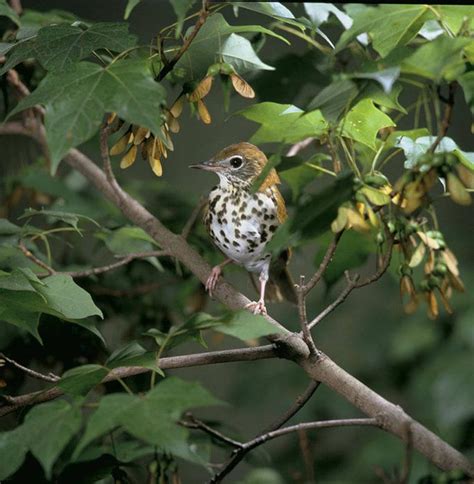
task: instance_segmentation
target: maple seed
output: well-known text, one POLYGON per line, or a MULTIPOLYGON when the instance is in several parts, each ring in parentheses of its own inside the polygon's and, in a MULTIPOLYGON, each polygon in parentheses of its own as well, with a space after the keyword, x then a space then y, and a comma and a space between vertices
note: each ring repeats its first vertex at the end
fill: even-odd
POLYGON ((136 145, 140 145, 143 141, 145 139, 149 137, 150 135, 150 131, 146 128, 142 127, 138 127, 135 131, 133 143, 136 145))
POLYGON ((236 74, 230 74, 230 78, 235 91, 243 97, 248 98, 255 98, 255 93, 252 87, 242 78, 236 74))
POLYGON ((121 160, 120 165, 121 169, 125 169, 132 165, 135 161, 137 153, 137 145, 132 145, 128 151, 121 160))
POLYGON ((111 148, 110 151, 110 155, 114 156, 119 154, 123 152, 126 148, 133 138, 133 134, 131 133, 127 133, 119 139, 111 148))
POLYGON ((451 172, 447 174, 447 187, 450 194, 451 199, 456 203, 463 205, 471 205, 471 196, 457 176, 451 172))
POLYGON ((202 100, 198 100, 197 103, 197 108, 200 119, 206 124, 210 124, 212 119, 210 114, 206 106, 202 100))
POLYGON ((174 118, 178 118, 181 114, 184 106, 185 100, 185 99, 181 94, 171 107, 170 110, 171 113, 174 118))
POLYGON ((203 79, 189 96, 189 100, 192 102, 196 102, 201 99, 202 99, 209 93, 212 86, 213 78, 212 76, 208 76, 203 79))

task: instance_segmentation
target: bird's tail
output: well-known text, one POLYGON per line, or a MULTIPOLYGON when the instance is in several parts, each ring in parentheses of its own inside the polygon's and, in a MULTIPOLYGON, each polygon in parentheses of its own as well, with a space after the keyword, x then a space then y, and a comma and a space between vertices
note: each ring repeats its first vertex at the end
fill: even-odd
MULTIPOLYGON (((265 300, 272 302, 281 302, 285 300, 297 304, 297 297, 294 282, 288 269, 288 263, 290 256, 290 250, 288 249, 284 251, 277 257, 273 259, 270 265, 269 276, 266 287, 265 300)), ((257 276, 252 275, 252 281, 257 291, 259 286, 257 276)))

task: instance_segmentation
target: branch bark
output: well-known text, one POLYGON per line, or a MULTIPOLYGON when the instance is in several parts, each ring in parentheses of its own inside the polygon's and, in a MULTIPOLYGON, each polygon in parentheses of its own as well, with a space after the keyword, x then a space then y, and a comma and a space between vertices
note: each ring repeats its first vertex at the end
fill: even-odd
MULTIPOLYGON (((260 347, 225 350, 178 356, 166 357, 160 358, 159 362, 159 366, 162 370, 184 368, 231 362, 250 361, 272 358, 279 355, 273 345, 258 346, 260 347)), ((58 398, 64 394, 63 390, 56 386, 44 391, 40 391, 18 396, 17 397, 5 396, 0 397, 0 402, 2 398, 8 403, 0 407, 0 417, 8 414, 20 408, 31 405, 40 403, 58 398)), ((128 367, 119 367, 112 370, 107 375, 101 382, 105 383, 152 371, 149 368, 137 366, 132 366, 128 367)))

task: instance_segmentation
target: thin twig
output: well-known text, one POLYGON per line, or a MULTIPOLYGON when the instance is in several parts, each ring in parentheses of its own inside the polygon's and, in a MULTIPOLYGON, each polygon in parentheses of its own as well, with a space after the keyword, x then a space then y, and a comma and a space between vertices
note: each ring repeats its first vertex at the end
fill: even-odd
POLYGON ((261 435, 278 429, 281 427, 300 411, 302 407, 306 404, 318 388, 320 386, 320 382, 312 380, 308 386, 302 394, 297 397, 295 401, 289 409, 281 416, 261 432, 261 435))
POLYGON ((292 145, 286 154, 287 157, 291 157, 295 156, 301 151, 311 144, 311 142, 316 138, 312 137, 309 137, 292 145))
POLYGON ((164 79, 169 72, 171 72, 174 67, 180 59, 189 48, 194 39, 206 21, 209 14, 208 5, 208 0, 203 0, 201 9, 200 14, 192 32, 190 34, 185 40, 179 51, 176 54, 169 62, 165 64, 158 74, 157 79, 158 82, 164 79))
POLYGON ((438 133, 437 137, 434 142, 427 152, 434 153, 441 141, 446 135, 450 125, 452 118, 454 103, 454 99, 457 83, 452 81, 449 85, 448 98, 446 99, 440 96, 440 99, 446 102, 444 113, 438 133))
POLYGON ((321 421, 302 423, 287 427, 263 434, 245 443, 242 448, 235 451, 233 456, 225 465, 222 470, 215 474, 209 482, 211 484, 222 482, 223 478, 229 474, 244 457, 249 452, 255 448, 275 438, 294 432, 313 429, 322 428, 344 427, 351 426, 379 426, 377 418, 358 418, 356 419, 344 419, 321 421))
POLYGON ((180 421, 180 424, 188 428, 196 429, 200 429, 219 441, 220 441, 235 448, 242 448, 243 444, 221 433, 209 426, 207 424, 193 416, 189 411, 185 416, 189 420, 184 420, 180 421))
POLYGON ((42 275, 42 277, 53 275, 57 273, 52 267, 45 263, 34 255, 31 251, 27 249, 22 240, 20 240, 18 246, 19 248, 26 257, 32 261, 37 265, 47 271, 47 274, 42 275))
POLYGON ((340 294, 337 299, 328 306, 311 321, 308 325, 308 327, 310 330, 320 322, 339 306, 348 296, 355 287, 358 287, 357 282, 360 276, 356 275, 351 278, 348 271, 345 271, 345 275, 347 282, 346 286, 340 294))
POLYGON ((47 375, 43 374, 31 369, 24 366, 14 360, 9 358, 1 352, 0 354, 0 364, 2 359, 3 360, 12 366, 22 371, 28 375, 34 378, 45 381, 54 383, 58 381, 60 377, 53 374, 52 372, 47 375))
MULTIPOLYGON (((200 353, 178 356, 160 358, 159 365, 162 370, 200 366, 232 362, 248 361, 252 361, 277 357, 278 353, 273 345, 267 345, 251 348, 243 348, 200 353)), ((64 394, 63 390, 57 386, 44 391, 35 392, 13 397, 6 395, 1 397, 8 405, 0 405, 0 417, 8 414, 20 408, 34 404, 36 404, 55 399, 64 394)), ((144 373, 151 371, 148 367, 130 366, 128 367, 119 367, 112 370, 102 381, 102 383, 110 382, 144 373)))
POLYGON ((317 355, 317 350, 310 331, 308 324, 306 305, 305 292, 305 276, 301 274, 300 279, 300 283, 296 287, 297 291, 298 310, 300 322, 303 338, 305 342, 308 346, 311 355, 317 355))
POLYGON ((387 248, 385 253, 381 264, 377 271, 372 275, 362 281, 357 283, 356 287, 359 288, 369 285, 378 280, 385 273, 389 266, 392 256, 393 251, 394 239, 392 235, 386 229, 387 243, 387 248))
POLYGON ((314 484, 315 478, 313 459, 311 445, 309 438, 305 429, 299 429, 297 433, 301 452, 303 457, 303 461, 305 466, 306 472, 306 477, 305 482, 309 484, 314 484))
POLYGON ((206 197, 201 197, 196 206, 193 210, 190 216, 186 222, 182 230, 181 235, 184 239, 187 239, 190 233, 194 226, 199 215, 207 202, 206 197))
POLYGON ((340 239, 343 233, 343 230, 334 235, 334 237, 327 249, 322 261, 318 269, 315 273, 305 285, 304 288, 304 293, 305 295, 315 287, 322 277, 333 257, 340 239))

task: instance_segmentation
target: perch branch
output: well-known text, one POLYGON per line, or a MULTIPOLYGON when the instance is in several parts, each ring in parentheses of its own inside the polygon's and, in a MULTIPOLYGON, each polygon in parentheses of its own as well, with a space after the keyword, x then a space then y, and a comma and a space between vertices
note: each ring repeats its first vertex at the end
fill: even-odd
POLYGON ((310 328, 308 324, 306 304, 305 295, 305 276, 301 274, 300 279, 300 283, 296 286, 298 309, 300 323, 302 330, 303 339, 307 345, 309 349, 311 355, 317 355, 317 350, 311 334, 310 328))

